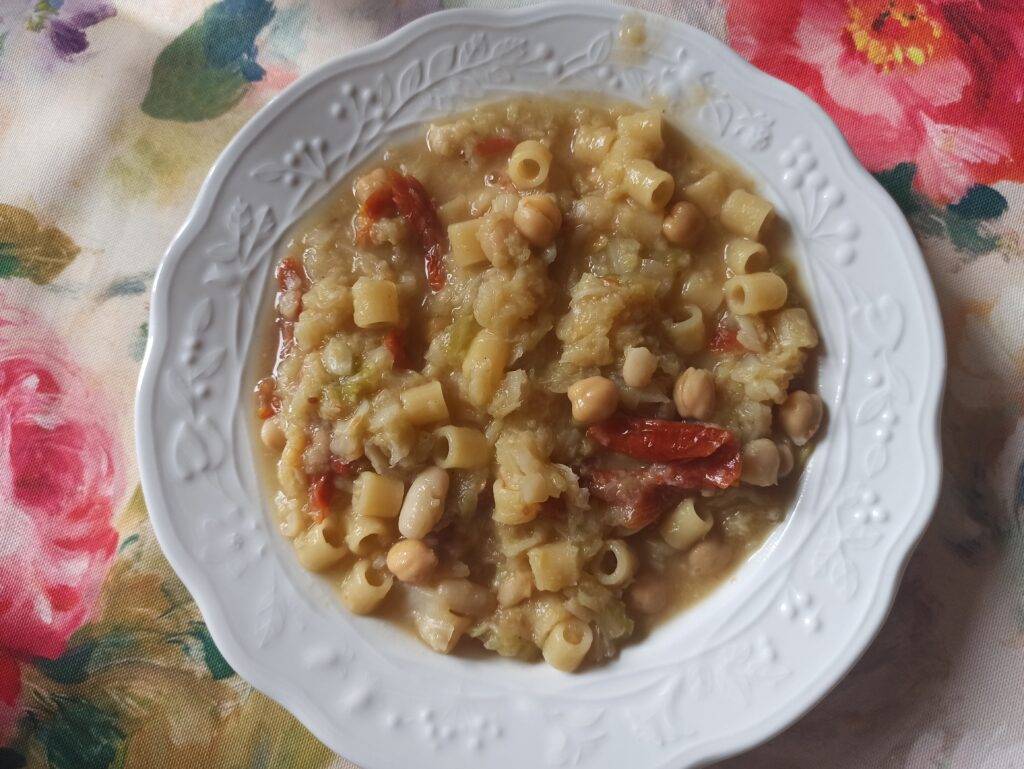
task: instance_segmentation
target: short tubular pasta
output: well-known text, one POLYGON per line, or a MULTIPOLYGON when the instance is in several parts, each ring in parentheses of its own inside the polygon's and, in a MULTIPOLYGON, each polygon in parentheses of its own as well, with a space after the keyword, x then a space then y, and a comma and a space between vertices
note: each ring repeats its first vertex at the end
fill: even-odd
POLYGON ((449 414, 443 391, 440 382, 435 380, 425 384, 412 388, 401 393, 400 398, 405 416, 414 425, 422 425, 447 421, 449 414))
POLYGON ((543 657, 547 663, 564 672, 571 672, 577 669, 582 663, 593 642, 593 631, 587 624, 577 619, 571 619, 559 623, 548 633, 542 648, 543 657))
POLYGON ((469 267, 474 265, 486 263, 488 259, 478 239, 478 235, 483 219, 472 219, 467 221, 449 225, 447 230, 450 246, 450 253, 455 264, 461 267, 469 267))
POLYGON ((786 302, 788 294, 787 284, 781 277, 770 272, 764 272, 747 275, 739 275, 729 279, 724 286, 725 299, 730 311, 738 315, 745 315, 771 311, 781 308, 786 302))
POLYGON ((657 110, 647 110, 621 116, 617 120, 618 135, 635 142, 643 146, 652 156, 660 152, 665 147, 662 133, 663 123, 663 117, 661 112, 657 110))
POLYGON ((706 536, 712 527, 713 521, 710 516, 699 514, 692 499, 686 499, 675 508, 670 514, 666 515, 659 527, 659 532, 666 543, 677 550, 687 550, 706 536))
POLYGON ((358 614, 367 614, 373 611, 384 599, 391 589, 394 581, 393 576, 384 571, 375 568, 369 559, 361 559, 356 561, 349 573, 343 581, 339 593, 342 601, 351 612, 358 614))
POLYGON ((574 131, 571 149, 573 156, 582 162, 596 165, 602 161, 608 154, 616 137, 616 131, 610 127, 592 126, 581 126, 574 131))
POLYGON ((385 550, 393 539, 391 524, 382 518, 364 517, 355 517, 350 520, 345 537, 345 544, 355 555, 366 556, 385 550))
POLYGON ((527 554, 528 560, 533 573, 534 581, 538 589, 556 591, 578 583, 580 571, 578 551, 571 542, 557 542, 532 548, 527 554))
POLYGON ((292 541, 299 563, 306 569, 312 571, 322 571, 333 566, 346 556, 348 551, 344 545, 333 541, 335 525, 331 519, 327 519, 311 526, 292 541))
POLYGON ((353 485, 352 512, 357 517, 396 518, 399 512, 404 494, 404 484, 400 479, 382 476, 374 472, 366 471, 359 475, 353 485))
POLYGON ((625 166, 624 187, 629 196, 644 208, 650 211, 662 211, 670 200, 675 190, 675 183, 673 178, 670 174, 654 165, 650 160, 642 159, 636 159, 631 161, 625 166))
POLYGON ((533 189, 543 184, 547 179, 552 161, 551 151, 537 140, 528 140, 519 143, 514 149, 508 162, 507 171, 509 178, 517 189, 533 189))
POLYGON ((706 338, 706 331, 703 312, 699 306, 692 304, 684 304, 678 314, 679 320, 669 326, 669 330, 674 346, 682 354, 692 354, 697 352, 705 346, 706 338))
POLYGON ((775 217, 774 208, 771 203, 761 197, 740 189, 732 191, 722 205, 720 215, 722 224, 736 233, 754 240, 761 240, 775 217))
POLYGON ((744 237, 731 240, 725 246, 725 260, 728 267, 734 274, 746 274, 766 271, 770 265, 770 258, 766 247, 762 244, 744 237))
POLYGON ((353 315, 355 324, 361 328, 370 328, 380 325, 393 325, 399 321, 397 290, 395 284, 391 281, 360 277, 352 287, 353 315))
POLYGON ((720 214, 723 205, 729 194, 728 184, 723 174, 718 171, 712 171, 697 181, 686 186, 684 192, 686 198, 697 205, 707 217, 716 217, 720 214))
POLYGON ((472 428, 449 425, 435 431, 436 440, 434 452, 435 460, 440 467, 448 469, 464 469, 481 467, 489 463, 491 452, 490 445, 482 432, 472 428))
POLYGON ((629 583, 636 573, 638 564, 636 556, 623 539, 612 539, 605 542, 595 559, 595 565, 594 572, 597 579, 601 584, 611 587, 622 587, 629 583))

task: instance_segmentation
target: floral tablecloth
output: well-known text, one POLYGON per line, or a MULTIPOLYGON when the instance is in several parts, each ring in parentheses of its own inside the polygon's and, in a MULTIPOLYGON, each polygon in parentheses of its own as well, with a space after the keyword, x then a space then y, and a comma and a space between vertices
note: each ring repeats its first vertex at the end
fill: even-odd
MULTIPOLYGON (((59 769, 352 766, 329 752, 283 710, 249 688, 220 656, 194 604, 159 552, 142 499, 133 454, 132 394, 147 333, 147 299, 155 269, 214 158, 239 127, 266 101, 305 71, 452 2, 397 0, 0 0, 0 747, 0 769, 53 766, 59 769)), ((948 337, 950 370, 943 428, 946 468, 937 516, 910 565, 891 618, 853 673, 811 713, 773 742, 723 765, 730 767, 877 767, 1003 769, 1024 767, 1024 560, 1020 518, 1024 504, 1024 2, 1016 0, 653 0, 641 5, 705 28, 763 69, 805 90, 833 116, 861 159, 901 205, 921 241, 940 298, 948 337)))

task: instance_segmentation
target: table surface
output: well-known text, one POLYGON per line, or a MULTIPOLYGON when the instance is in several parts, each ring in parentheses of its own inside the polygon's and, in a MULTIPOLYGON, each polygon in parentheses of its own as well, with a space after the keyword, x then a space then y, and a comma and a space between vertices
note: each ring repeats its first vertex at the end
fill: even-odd
MULTIPOLYGON (((204 174, 228 140, 269 98, 314 66, 384 35, 418 15, 465 3, 422 0, 0 0, 0 561, 0 747, 0 768, 53 766, 62 769, 181 767, 353 767, 329 752, 284 711, 246 685, 219 655, 191 599, 160 554, 141 497, 133 454, 132 396, 147 331, 148 293, 160 258, 191 204, 204 174)), ((863 162, 899 202, 919 237, 942 305, 950 364, 943 428, 946 470, 935 520, 909 565, 893 614, 854 671, 811 713, 772 742, 721 765, 729 767, 964 767, 996 769, 1024 766, 1024 572, 1019 518, 1024 507, 1024 246, 1024 6, 1012 0, 650 0, 636 5, 688 21, 725 40, 754 64, 808 92, 832 115, 863 162)))

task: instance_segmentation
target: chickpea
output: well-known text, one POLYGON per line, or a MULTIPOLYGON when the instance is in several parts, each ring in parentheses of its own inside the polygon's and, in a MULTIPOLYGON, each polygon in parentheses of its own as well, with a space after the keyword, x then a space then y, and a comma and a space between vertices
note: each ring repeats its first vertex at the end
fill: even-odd
POLYGON ((631 347, 626 350, 623 364, 622 373, 625 383, 631 387, 643 387, 649 384, 658 366, 658 358, 645 347, 631 347))
POLYGON ((437 467, 430 467, 419 473, 409 486, 399 514, 398 527, 402 535, 409 539, 421 539, 429 533, 440 520, 444 512, 444 504, 449 486, 449 477, 446 471, 437 467))
POLYGON ((562 225, 562 214, 553 195, 547 194, 534 194, 520 199, 513 215, 514 224, 523 236, 534 246, 543 247, 551 243, 562 225))
POLYGON ((674 386, 673 397, 678 413, 681 417, 702 420, 709 419, 715 408, 715 385, 713 375, 709 371, 692 367, 685 370, 678 378, 674 386))
POLYGON ((388 179, 387 172, 382 168, 378 168, 360 177, 355 181, 354 188, 354 197, 361 203, 365 202, 373 193, 388 187, 390 183, 388 179))
POLYGON ((635 581, 628 589, 627 598, 634 609, 645 614, 655 614, 661 611, 668 603, 668 594, 664 582, 651 575, 645 575, 635 581))
POLYGON ((789 475, 792 471, 795 464, 795 460, 792 449, 788 443, 779 443, 777 445, 780 460, 779 464, 778 477, 781 479, 789 475))
POLYGON ((780 464, 780 452, 775 443, 769 438, 760 438, 749 442, 742 448, 742 467, 741 480, 746 483, 757 486, 770 486, 776 484, 778 480, 780 464))
POLYGON ((399 541, 390 548, 387 554, 386 563, 388 570, 403 582, 416 583, 424 581, 433 571, 438 563, 438 558, 432 549, 421 541, 408 539, 399 541))
POLYGON ((732 561, 733 549, 731 545, 716 538, 709 538, 700 542, 691 549, 687 555, 687 560, 691 573, 698 578, 705 577, 710 577, 720 573, 726 569, 732 561))
POLYGON ((568 388, 567 395, 572 405, 572 414, 575 421, 584 424, 591 424, 605 419, 611 416, 617 410, 619 399, 619 392, 614 382, 602 376, 593 376, 576 382, 568 388))
POLYGON ((260 431, 261 440, 267 448, 278 451, 284 448, 286 441, 286 435, 281 425, 279 416, 275 415, 265 420, 261 426, 260 431))
POLYGON ((704 230, 706 222, 704 215, 695 204, 687 201, 676 202, 662 223, 662 232, 665 238, 672 243, 684 247, 693 246, 698 241, 704 230))
POLYGON ((823 406, 822 399, 816 394, 811 394, 801 390, 797 390, 790 393, 786 400, 779 408, 779 420, 784 430, 796 446, 804 446, 816 433, 823 417, 823 406))

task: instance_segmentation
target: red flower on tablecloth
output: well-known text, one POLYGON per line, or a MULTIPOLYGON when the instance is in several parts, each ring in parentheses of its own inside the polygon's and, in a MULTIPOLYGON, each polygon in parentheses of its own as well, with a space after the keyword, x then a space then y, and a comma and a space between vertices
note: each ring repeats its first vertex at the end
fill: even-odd
POLYGON ((20 687, 15 658, 56 658, 64 649, 71 634, 87 620, 114 555, 118 539, 110 519, 124 488, 122 449, 114 437, 111 418, 53 333, 28 313, 4 308, 0 299, 0 735, 3 731, 5 714, 9 722, 20 687))
POLYGON ((727 24, 730 44, 758 67, 801 88, 821 104, 838 125, 863 163, 872 171, 887 169, 901 162, 914 163, 917 169, 915 183, 922 192, 940 201, 957 201, 974 184, 990 184, 1003 179, 1024 180, 1024 4, 1016 0, 772 0, 728 0, 727 24))

